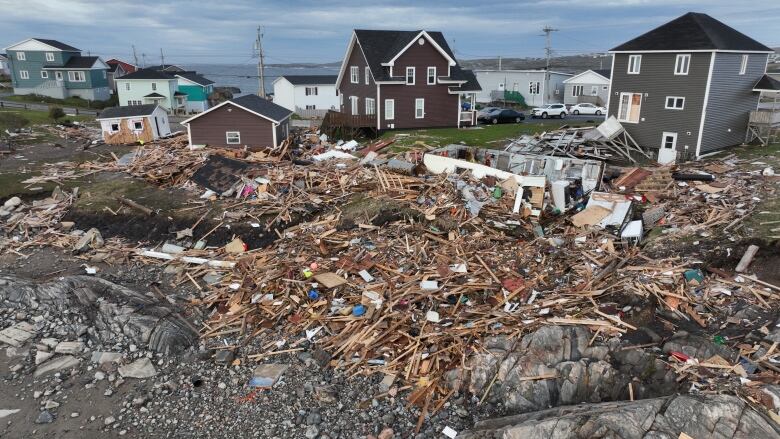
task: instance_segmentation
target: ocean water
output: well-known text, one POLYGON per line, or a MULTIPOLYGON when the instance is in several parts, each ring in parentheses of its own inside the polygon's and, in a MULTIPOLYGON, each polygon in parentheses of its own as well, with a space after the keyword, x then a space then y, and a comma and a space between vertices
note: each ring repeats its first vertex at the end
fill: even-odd
MULTIPOLYGON (((259 89, 259 82, 257 72, 257 66, 253 64, 189 64, 180 66, 188 70, 194 70, 205 77, 216 82, 215 86, 227 86, 238 87, 241 91, 240 95, 257 93, 259 89)), ((323 75, 328 74, 337 75, 339 71, 338 67, 265 67, 265 81, 267 94, 273 92, 273 81, 280 76, 289 75, 323 75)))

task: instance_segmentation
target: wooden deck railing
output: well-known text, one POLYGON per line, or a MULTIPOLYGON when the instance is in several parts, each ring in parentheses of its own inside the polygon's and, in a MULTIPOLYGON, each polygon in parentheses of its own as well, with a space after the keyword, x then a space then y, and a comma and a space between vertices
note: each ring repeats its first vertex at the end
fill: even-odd
POLYGON ((352 128, 375 128, 377 121, 375 115, 351 115, 331 110, 327 112, 323 120, 323 124, 327 123, 330 126, 336 126, 352 128))

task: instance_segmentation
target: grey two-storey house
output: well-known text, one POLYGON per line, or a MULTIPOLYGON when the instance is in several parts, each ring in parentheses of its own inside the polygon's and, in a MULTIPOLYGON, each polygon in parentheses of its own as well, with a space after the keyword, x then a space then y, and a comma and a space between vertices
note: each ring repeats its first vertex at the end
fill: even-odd
POLYGON ((612 49, 613 60, 608 107, 608 114, 617 118, 632 138, 642 147, 659 149, 658 156, 660 162, 670 162, 678 158, 695 158, 720 149, 742 143, 745 139, 750 111, 757 108, 760 94, 753 88, 764 75, 769 55, 773 50, 706 14, 690 12, 612 49))
POLYGON ((6 48, 14 92, 18 95, 39 95, 62 99, 70 97, 78 97, 89 100, 107 100, 110 96, 110 89, 107 74, 109 67, 97 56, 82 56, 79 49, 55 40, 32 38, 6 48))

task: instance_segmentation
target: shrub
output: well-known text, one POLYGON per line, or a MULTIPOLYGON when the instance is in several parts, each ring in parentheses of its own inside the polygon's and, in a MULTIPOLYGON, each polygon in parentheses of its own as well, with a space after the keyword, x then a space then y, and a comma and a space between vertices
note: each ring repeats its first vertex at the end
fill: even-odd
POLYGON ((66 115, 62 108, 58 107, 51 107, 48 114, 50 118, 56 122, 57 120, 62 118, 66 116, 66 115))

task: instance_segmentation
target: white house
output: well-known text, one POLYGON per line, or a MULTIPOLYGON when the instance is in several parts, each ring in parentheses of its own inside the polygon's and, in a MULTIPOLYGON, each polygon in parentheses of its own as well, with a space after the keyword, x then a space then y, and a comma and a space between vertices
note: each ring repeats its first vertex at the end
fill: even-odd
POLYGON ((5 54, 0 54, 0 74, 6 75, 10 75, 10 70, 8 60, 5 54))
POLYGON ((298 112, 302 110, 327 110, 339 108, 339 98, 336 86, 337 75, 286 75, 278 78, 273 82, 274 92, 273 102, 291 111, 298 112))
POLYGON ((100 122, 104 141, 108 144, 128 144, 140 141, 145 142, 150 142, 171 134, 168 114, 163 108, 156 104, 139 105, 115 107, 104 109, 96 120, 100 122))
POLYGON ((184 113, 186 109, 187 94, 178 90, 178 78, 171 73, 149 69, 142 69, 116 79, 115 80, 120 106, 135 106, 149 104, 155 104, 172 113, 184 113))
POLYGON ((568 105, 573 105, 581 103, 590 103, 602 106, 605 106, 608 100, 611 71, 608 69, 604 70, 587 70, 565 80, 564 103, 568 105))
POLYGON ((537 106, 552 103, 563 103, 564 80, 573 75, 554 71, 549 71, 549 83, 544 76, 548 73, 544 70, 473 70, 482 90, 477 95, 477 103, 487 103, 504 100, 517 102, 517 94, 521 95, 525 103, 529 106, 537 106))

